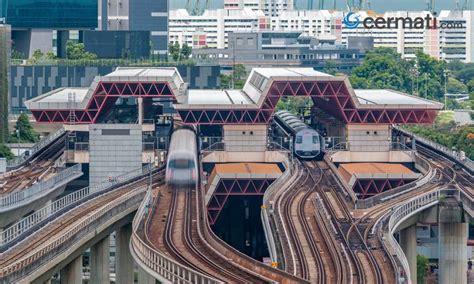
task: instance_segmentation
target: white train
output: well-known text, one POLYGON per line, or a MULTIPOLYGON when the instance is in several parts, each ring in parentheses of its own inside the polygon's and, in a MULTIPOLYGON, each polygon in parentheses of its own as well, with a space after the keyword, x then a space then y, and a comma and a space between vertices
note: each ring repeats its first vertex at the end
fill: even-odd
POLYGON ((182 128, 174 131, 171 137, 167 160, 166 175, 166 183, 171 186, 189 186, 196 185, 198 178, 197 144, 195 132, 186 128, 182 128))
POLYGON ((303 122, 297 117, 291 113, 287 111, 279 111, 275 113, 274 118, 275 121, 285 132, 293 137, 294 152, 298 157, 307 159, 319 157, 323 154, 324 146, 323 139, 321 135, 316 131, 303 122))

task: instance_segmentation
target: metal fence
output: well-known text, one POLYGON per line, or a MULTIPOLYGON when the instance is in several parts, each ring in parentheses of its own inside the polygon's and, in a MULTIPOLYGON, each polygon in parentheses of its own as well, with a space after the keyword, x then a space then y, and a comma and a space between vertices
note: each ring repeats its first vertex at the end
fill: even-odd
POLYGON ((0 235, 0 247, 6 246, 22 237, 27 232, 34 227, 56 214, 60 214, 70 208, 88 200, 93 197, 116 188, 117 185, 138 177, 143 175, 149 172, 150 166, 148 165, 143 167, 113 178, 107 181, 84 188, 67 195, 43 207, 4 230, 0 235))
POLYGON ((36 183, 29 188, 0 197, 0 213, 13 209, 28 203, 44 196, 50 193, 51 191, 59 186, 64 185, 68 182, 80 177, 83 173, 81 169, 81 164, 77 164, 61 171, 55 175, 51 178, 45 181, 36 183))
POLYGON ((36 144, 30 149, 14 159, 7 162, 7 170, 9 170, 14 169, 19 167, 28 160, 36 153, 41 150, 59 137, 63 135, 65 132, 64 128, 62 128, 57 131, 45 137, 36 144))

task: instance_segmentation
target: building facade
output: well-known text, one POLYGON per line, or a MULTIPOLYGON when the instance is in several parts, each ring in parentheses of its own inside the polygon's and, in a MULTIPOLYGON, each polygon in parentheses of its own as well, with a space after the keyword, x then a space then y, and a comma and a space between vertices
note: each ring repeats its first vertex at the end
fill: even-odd
POLYGON ((426 29, 406 28, 401 25, 397 27, 383 28, 364 28, 361 24, 355 28, 346 27, 343 21, 346 14, 340 11, 318 10, 289 10, 283 11, 277 16, 268 16, 263 10, 239 9, 235 8, 229 9, 206 10, 203 15, 193 16, 183 10, 176 10, 170 11, 170 42, 186 43, 194 48, 227 48, 229 32, 244 32, 273 31, 300 32, 312 36, 330 35, 335 36, 338 42, 347 45, 349 37, 373 37, 374 47, 387 47, 395 49, 405 58, 414 58, 417 51, 420 50, 438 59, 449 60, 460 60, 466 62, 474 62, 474 11, 441 11, 437 16, 426 12, 411 12, 401 11, 376 14, 372 12, 361 11, 356 14, 362 23, 367 17, 380 17, 386 20, 391 17, 413 18, 430 16, 437 19, 439 26, 448 26, 449 28, 426 29))
POLYGON ((99 30, 120 31, 126 30, 133 31, 149 31, 152 48, 154 54, 166 55, 168 51, 168 22, 169 0, 157 0, 153 1, 145 0, 98 0, 98 11, 99 9, 98 26, 99 30))
POLYGON ((8 91, 9 89, 8 82, 11 50, 11 27, 8 25, 0 25, 0 143, 5 143, 8 135, 8 112, 9 100, 8 91))
POLYGON ((97 28, 97 0, 17 0, 13 1, 1 1, 3 5, 1 12, 6 23, 11 25, 12 29, 12 37, 13 49, 25 57, 31 57, 34 51, 39 49, 44 53, 49 51, 53 51, 54 39, 53 31, 58 30, 88 30, 97 28))
POLYGON ((336 38, 333 36, 323 36, 317 37, 311 36, 307 36, 298 32, 282 32, 264 31, 266 32, 234 33, 229 33, 229 48, 219 49, 194 49, 192 54, 199 64, 211 63, 223 66, 231 66, 234 64, 242 64, 246 66, 260 67, 261 66, 310 66, 320 70, 324 70, 328 68, 328 62, 331 62, 333 68, 340 72, 349 73, 352 68, 360 64, 360 62, 365 56, 365 51, 373 48, 373 43, 370 38, 357 38, 357 40, 352 39, 351 44, 358 48, 348 48, 344 45, 336 43, 336 38), (363 43, 360 39, 366 39, 363 43))
POLYGON ((97 0, 15 0, 13 1, 2 1, 5 8, 1 10, 6 23, 11 25, 13 29, 46 29, 50 28, 65 29, 92 29, 97 27, 97 0))

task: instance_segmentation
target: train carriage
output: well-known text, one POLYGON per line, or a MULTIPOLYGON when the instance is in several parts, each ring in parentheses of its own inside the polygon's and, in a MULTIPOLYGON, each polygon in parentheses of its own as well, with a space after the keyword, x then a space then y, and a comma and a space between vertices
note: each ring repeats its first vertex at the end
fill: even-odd
POLYGON ((285 132, 293 137, 293 147, 295 155, 301 158, 308 159, 321 157, 324 149, 324 143, 323 139, 319 133, 313 129, 303 122, 293 114, 287 111, 279 111, 274 114, 274 119, 278 126, 282 128, 285 132))
POLYGON ((196 184, 198 180, 198 170, 197 147, 196 134, 192 129, 182 128, 174 131, 171 137, 170 145, 168 151, 166 174, 166 181, 169 186, 191 186, 196 184))

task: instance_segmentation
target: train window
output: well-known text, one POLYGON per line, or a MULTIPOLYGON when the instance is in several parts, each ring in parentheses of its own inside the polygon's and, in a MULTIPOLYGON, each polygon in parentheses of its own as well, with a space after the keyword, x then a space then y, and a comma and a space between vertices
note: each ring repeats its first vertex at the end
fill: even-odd
POLYGON ((313 144, 319 144, 319 137, 315 135, 313 135, 313 144))
POLYGON ((247 133, 244 131, 243 130, 242 135, 245 135, 247 133))
POLYGON ((170 166, 171 168, 180 169, 185 169, 194 167, 194 161, 187 159, 176 159, 170 161, 170 166))
POLYGON ((302 136, 296 136, 296 144, 302 144, 302 136))
POLYGON ((253 135, 254 134, 253 131, 250 131, 250 135, 253 135))

